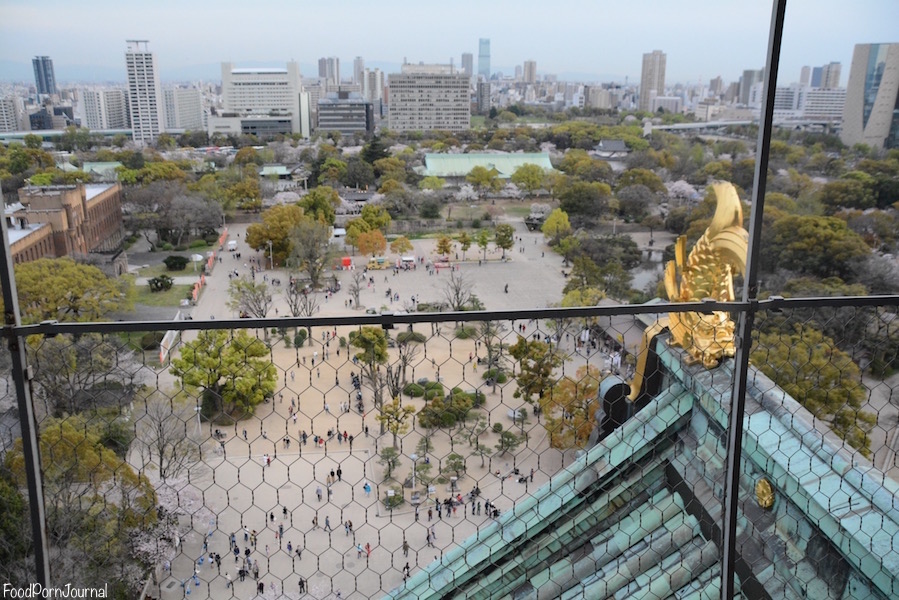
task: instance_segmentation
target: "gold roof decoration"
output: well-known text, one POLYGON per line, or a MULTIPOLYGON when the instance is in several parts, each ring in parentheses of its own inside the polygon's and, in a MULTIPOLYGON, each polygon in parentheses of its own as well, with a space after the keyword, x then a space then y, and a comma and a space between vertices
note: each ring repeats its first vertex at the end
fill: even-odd
MULTIPOLYGON (((673 302, 691 302, 713 299, 719 301, 734 301, 733 275, 745 271, 748 242, 748 233, 742 226, 743 216, 741 203, 733 185, 729 183, 718 183, 711 185, 717 200, 716 212, 710 224, 687 257, 685 236, 679 236, 675 246, 675 260, 666 264, 665 285, 669 299, 673 302)), ((722 358, 735 356, 734 334, 735 324, 725 311, 716 311, 709 314, 694 312, 669 313, 669 324, 672 345, 684 348, 694 364, 700 362, 707 368, 716 367, 722 358)))

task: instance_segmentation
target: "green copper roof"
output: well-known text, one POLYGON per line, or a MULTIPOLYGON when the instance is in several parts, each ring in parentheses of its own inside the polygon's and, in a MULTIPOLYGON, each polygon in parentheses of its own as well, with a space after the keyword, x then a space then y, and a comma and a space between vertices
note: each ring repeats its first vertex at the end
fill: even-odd
POLYGON ((452 177, 465 177, 475 166, 482 166, 488 169, 495 169, 498 173, 498 177, 504 179, 511 177, 515 170, 525 164, 534 164, 545 170, 553 170, 548 153, 527 153, 499 154, 487 153, 447 154, 438 153, 425 155, 425 167, 421 174, 425 176, 452 177))

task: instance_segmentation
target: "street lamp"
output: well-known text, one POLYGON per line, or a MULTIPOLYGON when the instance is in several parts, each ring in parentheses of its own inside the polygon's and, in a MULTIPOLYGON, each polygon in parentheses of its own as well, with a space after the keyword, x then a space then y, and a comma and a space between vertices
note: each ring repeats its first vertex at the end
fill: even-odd
POLYGON ((272 248, 273 244, 272 240, 268 240, 268 244, 270 259, 270 270, 273 270, 273 252, 272 248))
POLYGON ((412 489, 414 493, 416 485, 416 479, 415 481, 416 473, 416 462, 418 458, 417 454, 413 453, 409 457, 413 460, 412 483, 412 489))

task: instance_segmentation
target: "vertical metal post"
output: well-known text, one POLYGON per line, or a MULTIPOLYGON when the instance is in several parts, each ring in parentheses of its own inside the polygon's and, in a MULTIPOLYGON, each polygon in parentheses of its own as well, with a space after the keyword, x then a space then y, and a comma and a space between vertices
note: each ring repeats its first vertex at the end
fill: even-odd
POLYGON ((773 117, 775 93, 782 39, 786 0, 774 0, 773 4, 765 70, 763 104, 758 136, 749 231, 749 244, 742 296, 742 301, 750 305, 738 320, 736 338, 738 345, 735 358, 735 370, 730 409, 730 419, 727 444, 727 466, 725 488, 724 522, 722 527, 721 600, 732 600, 735 594, 734 585, 735 567, 737 556, 736 542, 740 497, 741 457, 747 380, 748 376, 750 347, 758 292, 758 264, 760 251, 762 222, 773 117))
POLYGON ((0 277, 4 306, 4 334, 7 338, 12 364, 12 375, 16 391, 28 493, 36 577, 37 582, 46 587, 50 585, 49 544, 47 536, 42 476, 36 422, 31 392, 31 382, 25 349, 25 339, 15 332, 15 328, 21 326, 21 316, 19 310, 7 224, 4 218, 0 224, 2 231, 2 244, 0 248, 0 277))

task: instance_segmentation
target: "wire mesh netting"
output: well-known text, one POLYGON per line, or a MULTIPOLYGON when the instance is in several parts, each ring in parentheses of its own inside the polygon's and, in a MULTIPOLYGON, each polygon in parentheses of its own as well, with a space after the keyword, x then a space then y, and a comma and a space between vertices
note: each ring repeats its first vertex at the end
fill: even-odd
MULTIPOLYGON (((41 455, 53 579, 87 587, 108 582, 123 595, 146 593, 155 598, 251 596, 364 598, 392 593, 402 597, 695 597, 718 592, 729 405, 734 378, 731 359, 709 370, 672 346, 666 329, 651 327, 664 314, 559 315, 554 318, 419 322, 388 327, 346 324, 183 331, 166 365, 159 365, 154 333, 63 333, 27 340, 41 455)), ((895 536, 897 485, 894 306, 825 306, 761 312, 757 315, 747 398, 736 574, 744 597, 803 597, 816 591, 836 596, 852 586, 872 597, 890 597, 865 565, 874 556, 885 566, 879 543, 895 536)), ((4 495, 15 508, 0 542, 4 580, 23 582, 31 578, 23 456, 14 417, 4 423, 4 495)))

